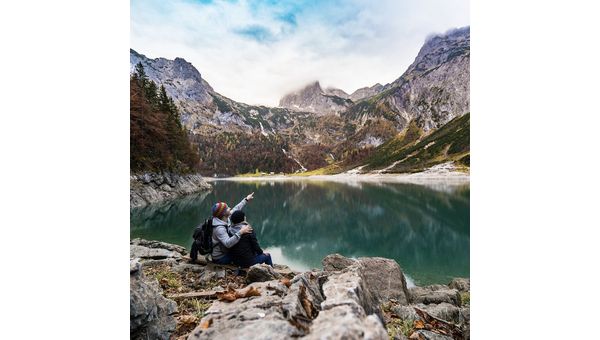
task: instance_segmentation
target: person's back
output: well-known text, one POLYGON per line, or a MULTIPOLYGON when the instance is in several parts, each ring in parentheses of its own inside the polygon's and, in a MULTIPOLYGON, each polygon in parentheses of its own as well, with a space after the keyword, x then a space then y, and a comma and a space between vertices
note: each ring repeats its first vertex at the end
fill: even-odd
MULTIPOLYGON (((233 246, 229 251, 231 258, 233 263, 245 268, 249 267, 254 264, 254 260, 256 255, 264 253, 258 244, 255 233, 253 232, 246 234, 242 235, 238 243, 233 246)), ((234 233, 240 230, 243 226, 248 224, 246 222, 242 222, 234 225, 230 228, 230 232, 234 233)))
MULTIPOLYGON (((269 253, 264 253, 259 244, 255 233, 251 232, 243 235, 235 245, 229 249, 229 254, 232 260, 232 262, 242 267, 246 268, 258 263, 265 263, 271 266, 273 266, 272 260, 269 253)), ((236 211, 231 216, 231 222, 234 223, 229 230, 230 233, 238 233, 243 227, 249 225, 245 220, 245 214, 241 211, 236 211)))

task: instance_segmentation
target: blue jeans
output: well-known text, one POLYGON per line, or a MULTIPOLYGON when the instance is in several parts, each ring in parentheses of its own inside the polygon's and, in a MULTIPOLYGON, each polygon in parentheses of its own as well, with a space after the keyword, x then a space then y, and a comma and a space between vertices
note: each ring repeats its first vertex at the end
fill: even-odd
POLYGON ((224 256, 218 259, 213 259, 212 262, 216 264, 225 265, 231 264, 232 262, 232 260, 228 253, 224 255, 224 256))
POLYGON ((253 263, 252 265, 256 264, 263 263, 270 265, 272 267, 273 267, 273 263, 270 255, 271 254, 267 255, 263 253, 258 255, 254 258, 253 263))

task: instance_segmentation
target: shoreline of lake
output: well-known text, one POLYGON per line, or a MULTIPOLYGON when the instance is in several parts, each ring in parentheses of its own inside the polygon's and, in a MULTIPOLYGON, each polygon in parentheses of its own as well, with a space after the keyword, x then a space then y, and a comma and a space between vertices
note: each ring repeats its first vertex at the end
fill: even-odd
POLYGON ((181 174, 165 172, 159 173, 148 173, 130 174, 130 208, 136 208, 143 207, 148 205, 170 200, 186 195, 197 193, 201 191, 208 191, 213 188, 206 181, 204 177, 197 173, 187 174, 181 174))
POLYGON ((260 176, 226 177, 221 178, 213 177, 207 177, 203 178, 208 182, 221 181, 266 181, 313 180, 343 182, 353 181, 356 182, 386 182, 409 183, 419 184, 420 183, 443 182, 462 184, 470 184, 470 174, 459 172, 435 173, 419 172, 421 173, 408 174, 404 173, 400 174, 380 174, 376 173, 356 174, 345 173, 332 175, 311 175, 307 176, 289 175, 268 175, 260 176))

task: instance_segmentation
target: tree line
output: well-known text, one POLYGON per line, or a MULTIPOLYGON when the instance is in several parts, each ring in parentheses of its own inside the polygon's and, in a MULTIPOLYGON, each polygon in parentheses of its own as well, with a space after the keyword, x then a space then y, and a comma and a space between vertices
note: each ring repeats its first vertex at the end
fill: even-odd
POLYGON ((196 172, 199 168, 199 157, 195 147, 191 144, 185 129, 181 124, 179 112, 172 98, 168 96, 163 85, 158 86, 155 82, 149 79, 142 64, 138 63, 135 67, 135 71, 130 78, 130 171, 135 172, 159 172, 166 171, 180 173, 196 172))

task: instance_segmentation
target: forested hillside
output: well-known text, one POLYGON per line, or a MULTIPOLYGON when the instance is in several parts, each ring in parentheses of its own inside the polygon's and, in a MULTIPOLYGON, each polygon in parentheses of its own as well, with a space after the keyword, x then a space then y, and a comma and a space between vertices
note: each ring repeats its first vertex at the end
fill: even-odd
POLYGON ((182 127, 178 110, 172 99, 167 95, 164 86, 158 87, 156 83, 148 79, 142 65, 138 64, 135 71, 130 78, 130 172, 159 172, 166 171, 180 173, 188 173, 198 170, 199 160, 197 149, 190 144, 186 130, 182 127))

